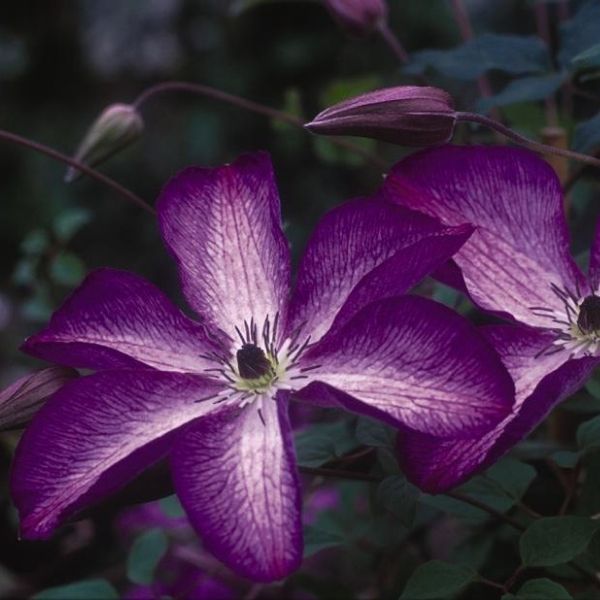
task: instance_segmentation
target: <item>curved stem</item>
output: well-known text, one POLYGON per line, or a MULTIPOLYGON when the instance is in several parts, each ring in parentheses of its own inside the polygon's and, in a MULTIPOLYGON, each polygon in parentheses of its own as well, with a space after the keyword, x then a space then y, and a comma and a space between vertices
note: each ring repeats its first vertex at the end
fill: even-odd
POLYGON ((593 166, 600 167, 600 160, 591 156, 582 154, 569 150, 549 146, 528 138, 519 134, 500 123, 488 117, 476 113, 462 112, 456 112, 457 121, 468 122, 475 122, 483 125, 503 135, 509 139, 519 144, 543 154, 552 154, 567 157, 593 166))
POLYGON ((156 214, 154 208, 138 196, 120 184, 109 177, 86 165, 52 148, 14 133, 4 130, 0 130, 0 140, 5 140, 36 151, 49 157, 59 162, 69 165, 108 187, 126 199, 152 214, 156 214))
POLYGON ((393 33, 386 20, 381 20, 378 25, 377 30, 398 61, 403 64, 407 64, 409 61, 409 56, 407 52, 397 36, 393 33))
POLYGON ((525 531, 526 527, 511 517, 499 511, 488 505, 460 492, 454 491, 449 491, 444 493, 444 495, 471 505, 497 518, 502 520, 513 527, 521 531, 525 531))
MULTIPOLYGON (((287 113, 221 90, 206 85, 180 81, 167 81, 151 86, 140 94, 131 105, 139 110, 147 101, 157 95, 169 92, 186 92, 210 98, 277 120, 281 121, 304 130, 304 121, 296 116, 287 113)), ((330 138, 331 143, 360 155, 379 169, 385 170, 388 166, 386 162, 355 144, 346 140, 330 138)))

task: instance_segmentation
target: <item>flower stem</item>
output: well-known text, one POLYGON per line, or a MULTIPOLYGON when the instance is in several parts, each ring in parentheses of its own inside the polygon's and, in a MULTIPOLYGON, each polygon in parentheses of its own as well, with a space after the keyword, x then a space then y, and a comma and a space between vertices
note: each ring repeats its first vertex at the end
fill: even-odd
POLYGON ((384 41, 401 64, 406 65, 409 61, 409 55, 399 39, 393 32, 389 26, 386 20, 381 20, 378 25, 377 30, 384 41))
POLYGON ((500 123, 488 117, 477 113, 463 112, 456 112, 457 121, 468 122, 474 122, 485 126, 503 135, 509 139, 521 145, 543 154, 551 154, 559 156, 564 156, 593 166, 600 167, 600 160, 592 156, 582 154, 569 150, 549 146, 528 138, 519 134, 500 123))
MULTIPOLYGON (((211 98, 266 117, 284 122, 305 131, 303 120, 295 116, 233 94, 202 84, 180 81, 166 81, 154 85, 148 88, 139 95, 131 105, 138 110, 149 100, 155 96, 170 92, 184 92, 211 98)), ((331 138, 331 143, 360 155, 379 169, 385 170, 388 166, 386 162, 355 144, 346 140, 331 138)))
POLYGON ((129 201, 135 204, 151 214, 155 214, 154 208, 138 196, 111 178, 88 166, 52 148, 14 133, 4 130, 0 130, 0 140, 8 141, 33 150, 77 169, 92 178, 110 188, 129 201))

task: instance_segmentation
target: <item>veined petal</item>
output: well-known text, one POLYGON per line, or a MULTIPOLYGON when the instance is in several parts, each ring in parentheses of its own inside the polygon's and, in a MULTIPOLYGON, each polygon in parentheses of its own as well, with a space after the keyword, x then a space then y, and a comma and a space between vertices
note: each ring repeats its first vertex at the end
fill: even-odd
POLYGON ((591 288, 594 293, 598 294, 600 291, 600 219, 596 225, 595 233, 590 253, 588 274, 591 288))
POLYGON ((280 399, 260 400, 244 409, 224 412, 200 420, 187 430, 175 446, 172 457, 172 465, 175 489, 193 525, 201 536, 206 547, 236 573, 257 581, 271 581, 283 578, 299 566, 302 556, 301 498, 287 413, 287 402, 280 399))
POLYGON ((468 222, 477 227, 475 232, 454 258, 463 273, 466 285, 473 300, 484 309, 511 316, 517 320, 533 326, 549 327, 548 318, 535 313, 531 307, 545 307, 563 310, 563 302, 552 290, 553 285, 570 291, 572 295, 586 294, 587 283, 570 255, 568 230, 565 219, 561 187, 551 167, 540 158, 525 150, 502 147, 467 147, 447 146, 414 154, 396 165, 384 185, 383 194, 389 201, 431 215, 450 225, 468 222))
MULTIPOLYGON (((514 399, 514 387, 496 352, 468 321, 446 307, 425 298, 407 296, 387 299, 368 305, 337 331, 328 334, 313 347, 308 349, 301 359, 301 365, 313 381, 328 385, 345 393, 337 395, 338 403, 351 410, 382 418, 394 425, 441 436, 465 436, 491 428, 509 412, 514 399)), ((315 384, 297 392, 299 400, 318 399, 315 384)))
POLYGON ((42 408, 23 435, 16 452, 11 479, 12 496, 19 511, 21 532, 25 538, 47 538, 61 521, 82 509, 95 503, 121 487, 165 454, 171 445, 173 433, 191 421, 207 413, 213 405, 206 399, 222 390, 221 384, 193 375, 145 370, 102 371, 63 386, 42 408))
POLYGON ((517 399, 512 412, 493 429, 483 435, 467 439, 444 439, 417 432, 401 432, 398 437, 399 458, 408 477, 417 485, 426 491, 434 493, 442 492, 463 482, 477 472, 488 467, 533 430, 556 404, 579 388, 599 362, 600 358, 587 358, 571 360, 567 351, 550 354, 539 354, 552 345, 554 335, 521 326, 503 325, 482 328, 484 332, 501 355, 515 382, 517 394, 517 399))
MULTIPOLYGON (((452 234, 437 221, 424 215, 394 206, 379 199, 359 199, 345 203, 329 212, 318 224, 308 244, 299 268, 298 277, 290 308, 290 317, 287 329, 289 333, 300 327, 315 341, 322 337, 332 324, 338 312, 354 290, 355 296, 351 305, 358 306, 377 299, 383 294, 388 296, 394 293, 385 291, 386 285, 391 289, 398 287, 403 292, 418 281, 408 275, 406 285, 401 280, 395 281, 395 277, 401 276, 401 263, 386 263, 400 250, 430 236, 452 234), (381 269, 371 277, 379 281, 374 287, 364 278, 376 268, 381 269)), ((465 235, 465 229, 453 233, 465 235)))
POLYGON ((139 276, 112 269, 100 269, 91 273, 54 314, 47 328, 27 339, 22 348, 25 352, 42 359, 72 367, 98 369, 151 367, 163 371, 200 372, 212 364, 202 355, 220 349, 222 342, 204 326, 189 319, 156 287, 139 276))
POLYGON ((283 323, 289 287, 289 249, 281 228, 280 205, 271 162, 267 154, 259 153, 243 156, 232 164, 213 169, 187 168, 170 181, 163 190, 157 204, 158 216, 163 239, 177 262, 186 298, 192 307, 213 326, 224 331, 232 338, 236 338, 235 326, 242 327, 245 320, 253 319, 261 327, 267 316, 273 321, 278 312, 283 323))

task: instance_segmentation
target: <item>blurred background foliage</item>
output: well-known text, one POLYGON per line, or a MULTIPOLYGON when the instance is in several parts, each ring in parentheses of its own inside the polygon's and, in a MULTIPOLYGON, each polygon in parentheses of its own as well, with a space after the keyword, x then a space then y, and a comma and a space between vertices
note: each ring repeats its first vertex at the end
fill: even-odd
MULTIPOLYGON (((0 126, 71 154, 96 115, 111 102, 129 102, 152 83, 178 79, 211 85, 309 120, 321 109, 348 96, 382 86, 413 82, 420 75, 451 92, 460 110, 496 110, 514 129, 538 138, 547 124, 565 129, 571 146, 590 154, 600 149, 600 1, 541 1, 549 15, 548 45, 538 35, 534 0, 472 0, 466 3, 477 39, 463 44, 447 0, 389 0, 391 26, 411 55, 411 63, 403 70, 380 38, 351 39, 337 28, 318 0, 123 0, 25 0, 0 6, 0 126), (489 77, 493 95, 482 99, 476 80, 483 73, 489 77), (547 97, 554 97, 558 108, 553 115, 547 97)), ((234 577, 202 550, 174 498, 129 509, 110 507, 63 529, 50 543, 18 542, 16 517, 7 493, 8 467, 17 436, 5 433, 1 438, 0 596, 51 598, 385 598, 403 598, 500 597, 504 591, 481 584, 481 578, 506 581, 522 561, 529 566, 529 581, 523 586, 518 572, 510 590, 519 598, 597 598, 600 540, 584 515, 600 513, 600 378, 567 402, 549 424, 502 461, 458 490, 525 525, 533 518, 570 511, 575 515, 555 526, 568 542, 567 556, 540 557, 540 550, 554 544, 534 531, 519 539, 520 529, 455 497, 422 495, 403 478, 393 455, 393 433, 371 422, 338 414, 295 414, 301 430, 296 438, 300 463, 307 467, 334 466, 371 473, 376 482, 332 480, 305 476, 306 566, 282 585, 256 586, 234 577), (578 568, 565 564, 577 557, 578 568)), ((175 272, 149 216, 88 178, 65 186, 63 166, 30 151, 0 143, 0 386, 37 365, 17 351, 22 340, 37 328, 89 270, 103 265, 127 269, 145 275, 180 302, 175 272)), ((372 193, 382 176, 359 156, 293 127, 205 98, 177 93, 154 97, 143 109, 146 130, 141 140, 103 165, 101 169, 152 203, 168 178, 188 164, 218 165, 248 150, 267 149, 276 167, 286 226, 296 260, 314 223, 324 211, 345 199, 372 193)), ((599 211, 598 179, 590 169, 569 183, 574 251, 583 264, 599 211)), ((446 287, 427 281, 420 290, 478 320, 467 301, 446 287)), ((406 150, 358 139, 362 146, 393 164, 406 150)), ((491 134, 462 125, 454 141, 498 143, 491 134)))

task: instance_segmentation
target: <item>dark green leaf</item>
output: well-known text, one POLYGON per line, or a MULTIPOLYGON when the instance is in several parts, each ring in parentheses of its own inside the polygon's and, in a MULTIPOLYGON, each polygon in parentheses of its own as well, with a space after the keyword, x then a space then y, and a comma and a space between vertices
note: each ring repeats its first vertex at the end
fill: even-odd
POLYGON ((580 458, 580 454, 576 452, 568 451, 559 451, 553 453, 550 458, 561 468, 570 469, 574 468, 578 463, 580 458))
POLYGON ((483 98, 478 102, 477 109, 485 113, 491 108, 497 106, 504 106, 521 102, 535 101, 544 99, 555 93, 560 87, 565 79, 565 74, 559 73, 554 73, 545 75, 528 77, 513 80, 499 93, 488 98, 483 98))
POLYGON ((523 584, 514 597, 518 600, 572 600, 572 596, 567 591, 564 587, 546 578, 531 579, 523 584))
POLYGON ((588 449, 593 447, 600 446, 600 415, 599 415, 583 423, 578 427, 576 436, 578 445, 582 449, 588 449))
POLYGON ((145 532, 136 538, 132 546, 127 559, 127 577, 134 583, 145 585, 150 584, 153 580, 155 570, 158 564, 166 552, 168 547, 168 541, 164 532, 158 528, 154 528, 145 532))
POLYGON ((64 242, 68 241, 86 224, 91 220, 91 212, 81 208, 76 208, 62 213, 55 219, 54 226, 54 231, 58 239, 64 242))
POLYGON ((429 67, 448 77, 464 80, 474 80, 488 71, 495 70, 517 75, 521 74, 542 73, 550 68, 550 62, 546 45, 536 36, 503 35, 486 33, 456 48, 448 50, 426 50, 412 54, 410 63, 403 69, 406 74, 423 74, 429 67))
POLYGON ((519 544, 521 557, 525 566, 552 566, 568 562, 585 550, 598 527, 599 523, 585 517, 566 516, 544 518, 534 521, 522 535, 519 544))
POLYGON ((477 574, 472 568, 448 563, 442 561, 434 560, 420 566, 414 571, 401 595, 401 599, 412 600, 436 600, 450 598, 461 591, 477 578, 477 574))
POLYGON ((600 30, 600 3, 595 0, 588 0, 588 2, 584 3, 572 19, 563 24, 560 28, 560 44, 561 48, 558 55, 559 63, 565 68, 571 67, 571 62, 577 56, 589 50, 598 44, 598 33, 600 30))
POLYGON ((103 579, 92 579, 66 585, 49 588, 33 596, 32 600, 118 600, 119 596, 114 587, 107 581, 103 579))
POLYGON ((24 254, 38 256, 46 251, 50 244, 50 240, 46 231, 40 229, 36 229, 27 234, 21 243, 21 249, 24 254))
POLYGON ((382 506, 396 517, 405 527, 409 528, 413 525, 416 509, 416 504, 420 496, 420 492, 416 487, 409 483, 403 475, 393 475, 383 480, 379 485, 377 489, 377 500, 382 506))
POLYGON ((298 464, 307 467, 318 467, 329 461, 340 457, 357 446, 352 430, 347 420, 340 420, 335 422, 318 424, 309 427, 297 434, 295 440, 298 464))
POLYGON ((324 549, 337 546, 345 542, 344 538, 340 533, 325 530, 311 526, 307 526, 304 530, 304 559, 324 549))
POLYGON ((360 417, 357 422, 356 429, 356 438, 360 444, 369 446, 390 448, 394 446, 396 435, 396 431, 391 427, 379 421, 364 417, 360 417))
POLYGON ((575 150, 579 152, 588 153, 596 149, 600 146, 600 112, 593 117, 587 120, 580 122, 576 127, 574 133, 573 146, 575 150))
POLYGON ((571 61, 573 68, 577 70, 582 70, 600 67, 600 44, 595 44, 595 45, 582 52, 573 58, 571 61))
POLYGON ((171 495, 160 500, 160 506, 161 510, 165 513, 165 515, 171 518, 179 518, 185 516, 185 512, 182 507, 180 502, 176 495, 171 495))
POLYGON ((50 266, 50 275, 55 282, 66 286, 73 286, 78 284, 83 278, 85 274, 85 267, 81 259, 72 253, 62 252, 55 257, 50 266))

